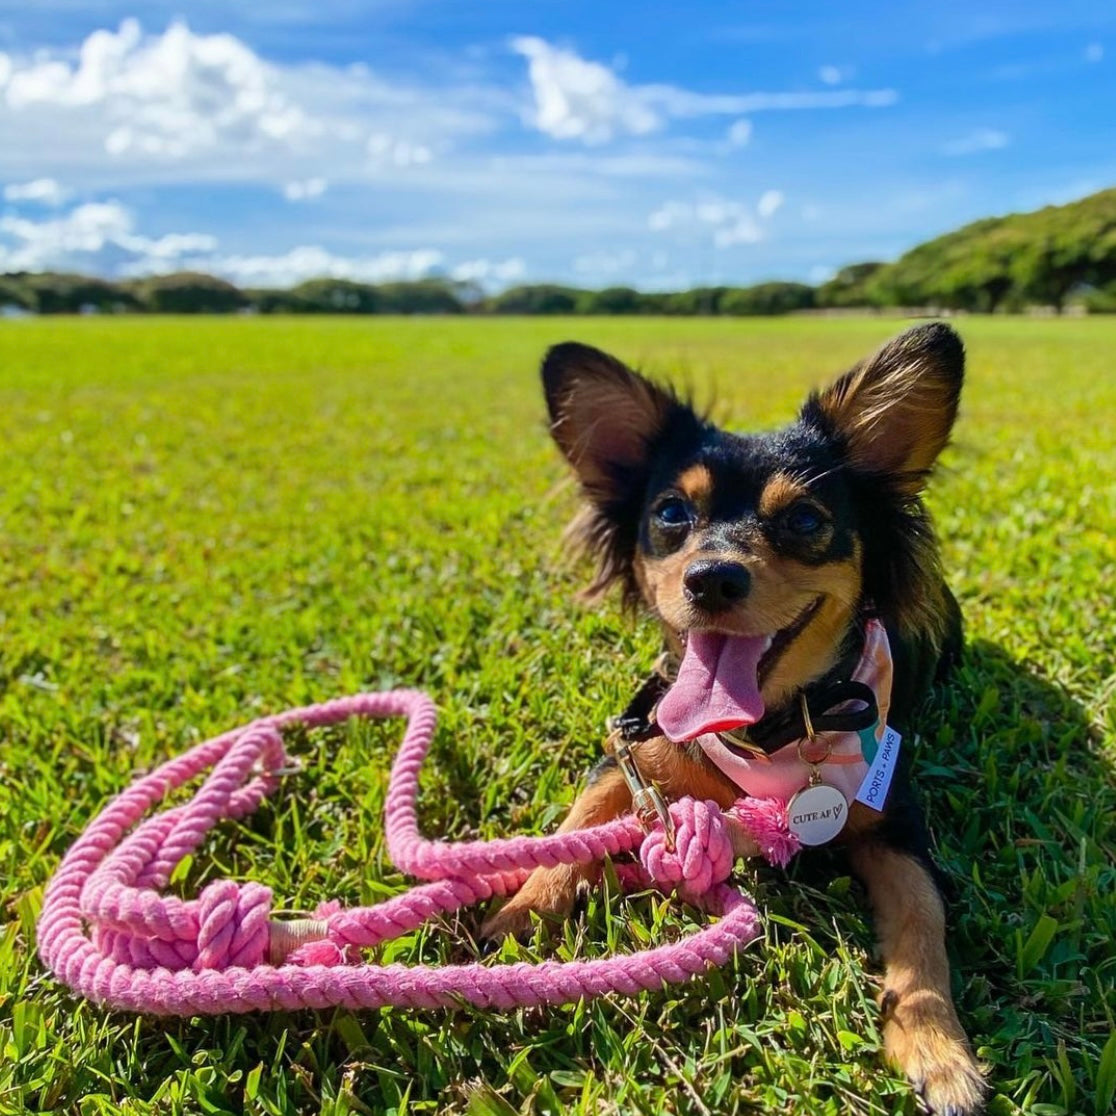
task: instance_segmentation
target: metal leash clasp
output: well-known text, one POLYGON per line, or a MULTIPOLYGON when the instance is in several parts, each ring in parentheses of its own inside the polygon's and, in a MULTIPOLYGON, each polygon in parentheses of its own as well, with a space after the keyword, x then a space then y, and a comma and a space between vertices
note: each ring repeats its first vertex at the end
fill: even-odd
POLYGON ((619 728, 612 730, 605 747, 614 757, 632 797, 633 811, 645 830, 650 832, 656 821, 662 824, 667 849, 673 851, 675 843, 675 827, 666 802, 658 788, 647 782, 639 771, 631 746, 623 737, 619 728))

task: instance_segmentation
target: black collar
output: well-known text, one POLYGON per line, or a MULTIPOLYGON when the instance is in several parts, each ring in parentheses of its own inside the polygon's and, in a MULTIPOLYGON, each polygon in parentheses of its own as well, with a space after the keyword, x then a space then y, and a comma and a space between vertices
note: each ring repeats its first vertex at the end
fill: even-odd
MULTIPOLYGON (((875 694, 866 684, 850 679, 865 646, 863 625, 856 625, 848 648, 836 666, 824 677, 806 687, 786 704, 768 712, 743 734, 746 745, 770 754, 794 740, 802 739, 808 735, 803 703, 815 732, 844 731, 859 731, 874 724, 879 716, 875 694), (843 707, 854 701, 859 707, 852 710, 843 707)), ((629 743, 638 743, 663 734, 654 720, 655 708, 672 683, 663 671, 657 669, 643 683, 623 713, 611 720, 611 728, 629 743)))

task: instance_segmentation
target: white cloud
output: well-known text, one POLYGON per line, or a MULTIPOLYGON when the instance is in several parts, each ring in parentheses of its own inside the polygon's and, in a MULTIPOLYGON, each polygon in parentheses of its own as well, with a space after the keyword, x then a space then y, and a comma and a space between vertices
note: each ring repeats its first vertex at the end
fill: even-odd
POLYGON ((752 122, 746 118, 741 118, 733 123, 729 128, 726 134, 726 139, 730 147, 738 148, 746 146, 750 141, 753 130, 752 122))
POLYGON ((638 258, 636 251, 631 249, 626 249, 614 252, 597 251, 580 255, 573 260, 573 270, 584 281, 592 280, 611 279, 623 272, 628 271, 634 267, 638 258))
POLYGON ((154 239, 135 235, 123 241, 123 247, 144 254, 144 258, 130 268, 134 271, 155 271, 166 270, 168 266, 177 266, 180 259, 193 254, 212 251, 218 246, 217 238, 207 233, 171 233, 154 239))
POLYGON ((320 197, 328 189, 328 183, 326 179, 321 177, 312 177, 307 179, 287 182, 283 188, 283 196, 289 201, 302 201, 320 197))
POLYGON ((174 233, 154 238, 136 233, 132 213, 116 201, 85 203, 58 218, 40 221, 5 215, 0 220, 0 256, 0 264, 6 270, 40 270, 52 268, 69 268, 89 272, 131 273, 150 270, 170 270, 179 259, 192 253, 213 251, 217 246, 216 238, 202 233, 174 233))
POLYGON ((369 137, 367 144, 368 153, 374 163, 398 167, 420 166, 431 161, 432 153, 427 146, 398 139, 387 133, 376 133, 369 137))
POLYGON ((3 192, 4 199, 11 202, 31 202, 51 207, 58 207, 67 200, 69 193, 53 178, 45 177, 32 180, 24 183, 6 185, 3 192))
POLYGON ((716 228, 713 235, 714 244, 721 249, 739 244, 754 244, 760 242, 763 238, 763 232, 757 221, 750 214, 743 214, 731 223, 716 228))
POLYGON ((1008 146, 1011 138, 1004 132, 989 128, 978 128, 958 139, 943 145, 942 152, 950 156, 959 156, 981 152, 1002 149, 1008 146))
POLYGON ((96 30, 72 50, 43 50, 23 56, 0 55, 0 175, 79 177, 89 188, 118 188, 125 183, 221 181, 266 182, 281 190, 284 183, 310 179, 329 166, 331 180, 377 178, 429 163, 435 150, 448 149, 496 127, 500 118, 512 116, 511 99, 490 88, 464 85, 413 86, 399 80, 386 81, 362 65, 269 62, 232 34, 199 34, 180 21, 160 33, 146 35, 137 21, 129 18, 116 30, 96 30))
POLYGON ((653 231, 666 231, 683 224, 691 222, 694 218, 694 207, 689 203, 674 201, 668 201, 650 215, 647 226, 653 231))
POLYGON ((818 71, 818 78, 824 85, 835 86, 851 80, 856 74, 856 68, 848 65, 842 66, 828 64, 820 67, 818 71))
POLYGON ((832 90, 808 92, 760 92, 726 95, 697 93, 665 84, 628 85, 609 68, 537 37, 524 36, 511 39, 511 48, 527 58, 534 103, 527 119, 536 129, 554 138, 600 145, 619 135, 643 135, 662 129, 669 119, 721 114, 734 115, 757 112, 852 107, 886 107, 897 102, 895 90, 832 90))
POLYGON ((526 266, 523 258, 515 257, 502 260, 494 260, 483 258, 465 261, 453 267, 450 272, 452 278, 462 282, 476 282, 483 285, 494 284, 509 284, 523 279, 526 274, 526 266))
POLYGON ((639 90, 627 86, 606 66, 583 59, 574 53, 551 45, 538 37, 522 36, 512 40, 511 47, 526 58, 535 101, 533 124, 541 131, 557 139, 579 139, 588 143, 600 143, 609 140, 617 133, 641 135, 657 130, 661 125, 661 118, 648 105, 639 90))
POLYGON ((136 152, 148 155, 176 157, 230 140, 252 147, 275 141, 287 142, 320 128, 282 92, 271 68, 234 36, 223 34, 198 36, 182 23, 172 24, 163 35, 145 39, 137 19, 126 19, 116 32, 99 29, 83 42, 75 65, 49 56, 38 56, 27 64, 13 66, 3 93, 8 107, 13 112, 44 107, 93 113, 109 129, 104 137, 105 150, 116 156, 136 152))
POLYGON ((761 197, 754 208, 743 203, 716 198, 707 199, 697 202, 667 201, 648 217, 648 226, 651 230, 688 238, 709 236, 717 247, 725 248, 740 244, 751 244, 761 242, 766 236, 765 225, 783 204, 784 196, 779 190, 768 190, 761 197))
POLYGON ((757 212, 762 219, 770 219, 782 205, 784 201, 784 194, 778 190, 768 190, 762 195, 757 204, 757 212))
POLYGON ((433 249, 385 252, 369 256, 339 256, 319 246, 299 246, 285 253, 270 255, 232 255, 214 256, 198 262, 201 269, 224 277, 244 286, 287 287, 311 278, 325 277, 374 282, 423 278, 440 268, 444 261, 443 253, 433 249))
POLYGON ((709 101, 722 107, 710 111, 757 112, 762 111, 780 111, 858 107, 880 108, 893 106, 898 100, 898 93, 892 89, 862 91, 852 89, 793 93, 755 93, 742 95, 738 97, 710 97, 709 101))
POLYGON ((1084 52, 1084 57, 1087 62, 1092 63, 1097 63, 1103 60, 1105 53, 1104 45, 1098 42, 1089 43, 1084 52))
MULTIPOLYGON (((365 255, 341 256, 319 246, 299 246, 284 253, 254 255, 221 253, 218 238, 199 232, 172 233, 154 237, 137 233, 133 213, 117 201, 81 204, 58 218, 38 222, 10 215, 0 216, 0 270, 67 269, 112 276, 164 273, 185 268, 208 272, 245 285, 288 286, 313 277, 335 277, 373 282, 421 278, 441 269, 444 259, 442 252, 432 249, 388 251, 365 255)), ((507 281, 524 275, 523 261, 471 261, 458 267, 475 272, 487 262, 492 281, 507 281)))

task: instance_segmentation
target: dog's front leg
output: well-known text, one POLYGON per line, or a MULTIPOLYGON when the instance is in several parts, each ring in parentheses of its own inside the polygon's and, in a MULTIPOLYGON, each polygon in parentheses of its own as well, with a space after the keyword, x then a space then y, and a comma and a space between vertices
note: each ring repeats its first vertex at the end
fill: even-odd
POLYGON ((942 900, 927 867, 916 858, 877 842, 866 842, 851 849, 852 865, 866 886, 875 914, 885 974, 881 1004, 886 1052, 920 1092, 930 1110, 943 1116, 965 1116, 981 1109, 986 1086, 962 1028, 951 997, 949 967, 945 949, 945 921, 942 900))
MULTIPOLYGON (((595 879, 599 864, 536 869, 518 892, 498 911, 487 919, 481 930, 483 936, 492 938, 510 934, 521 936, 530 931, 532 910, 545 917, 566 918, 572 909, 579 885, 595 879)), ((653 738, 637 746, 636 759, 640 772, 647 781, 655 784, 669 801, 685 795, 714 800, 722 807, 730 806, 737 794, 730 782, 716 770, 692 757, 682 748, 663 738, 653 738)), ((567 832, 605 823, 631 810, 631 794, 614 760, 606 759, 595 770, 587 788, 577 799, 558 831, 567 832)), ((755 850, 740 848, 737 853, 742 856, 755 850)))
MULTIPOLYGON (((580 884, 593 878, 600 865, 559 865, 554 868, 537 868, 513 897, 485 921, 480 934, 487 938, 498 938, 509 934, 521 937, 530 931, 532 910, 545 918, 563 919, 570 914, 580 884)), ((588 787, 577 799, 557 832, 563 833, 606 823, 631 809, 631 795, 621 773, 614 763, 606 760, 594 772, 588 787)))

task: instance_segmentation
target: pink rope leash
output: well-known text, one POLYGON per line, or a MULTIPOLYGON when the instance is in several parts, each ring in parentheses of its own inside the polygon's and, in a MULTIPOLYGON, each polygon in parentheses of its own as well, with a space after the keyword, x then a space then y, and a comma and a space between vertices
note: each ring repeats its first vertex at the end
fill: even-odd
POLYGON ((590 829, 549 836, 449 843, 425 839, 415 819, 418 775, 433 735, 437 715, 430 699, 420 692, 403 690, 356 695, 263 718, 194 747, 140 779, 111 802, 67 852, 46 891, 38 928, 39 952, 45 964, 66 986, 96 1002, 135 1012, 181 1016, 300 1008, 459 1007, 466 1004, 499 1009, 571 1002, 613 991, 631 994, 688 978, 724 963, 759 934, 757 910, 748 898, 724 883, 732 868, 731 825, 743 826, 768 858, 784 864, 797 848, 780 803, 746 798, 724 814, 712 803, 684 799, 670 805, 677 832, 675 849, 667 850, 661 829, 646 836, 632 815, 590 829), (385 809, 388 851, 400 869, 429 882, 374 906, 348 909, 325 903, 315 919, 286 922, 271 917, 271 891, 263 885, 222 880, 209 884, 194 901, 163 894, 174 868, 220 819, 247 816, 276 788, 287 758, 280 730, 295 725, 320 728, 353 717, 408 717, 405 737, 393 766, 385 809), (621 866, 620 879, 629 887, 656 882, 720 916, 719 920, 679 941, 637 953, 600 960, 489 965, 476 963, 438 967, 356 963, 359 951, 410 931, 436 915, 514 892, 534 867, 589 863, 638 849, 642 866, 621 866), (212 768, 192 800, 141 820, 166 794, 212 768))

